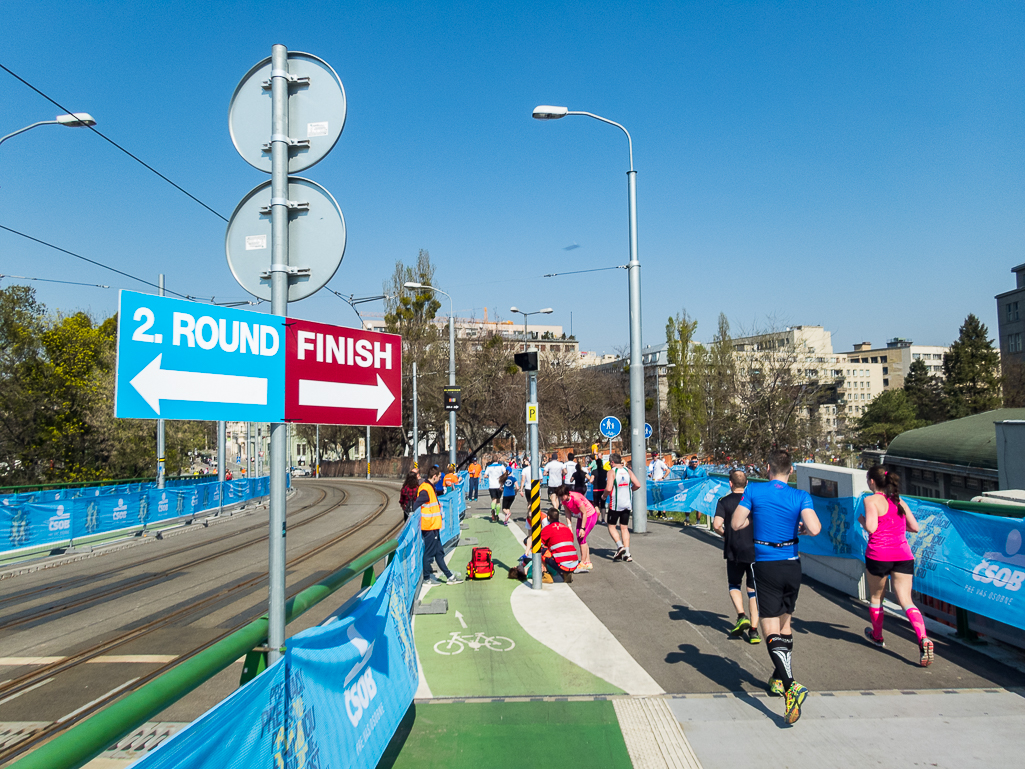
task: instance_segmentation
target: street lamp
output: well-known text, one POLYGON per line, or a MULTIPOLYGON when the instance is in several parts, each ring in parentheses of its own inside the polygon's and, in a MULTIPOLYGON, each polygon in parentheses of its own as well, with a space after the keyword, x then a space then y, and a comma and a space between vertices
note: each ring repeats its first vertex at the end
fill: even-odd
POLYGON ((527 351, 526 341, 527 343, 527 320, 528 316, 536 314, 553 314, 553 308, 545 308, 538 311, 530 312, 524 312, 514 307, 509 309, 511 312, 520 314, 524 316, 524 351, 527 351))
MULTIPOLYGON (((541 105, 533 110, 532 117, 541 120, 554 120, 570 115, 586 116, 614 126, 623 131, 628 140, 630 167, 628 172, 629 236, 630 259, 627 266, 629 279, 630 365, 629 379, 632 469, 639 479, 646 476, 644 427, 645 421, 645 399, 641 341, 641 311, 640 264, 637 258, 636 212, 636 172, 633 167, 632 138, 626 128, 619 123, 589 112, 571 111, 565 107, 541 105)), ((645 533, 647 529, 647 509, 646 490, 643 486, 633 493, 634 530, 638 533, 645 533)))
POLYGON ((37 122, 6 135, 0 138, 0 144, 12 137, 36 127, 44 125, 62 125, 68 127, 90 127, 95 125, 96 121, 87 113, 75 113, 71 114, 59 115, 53 120, 37 122))
MULTIPOLYGON (((416 289, 423 289, 440 293, 448 297, 450 304, 449 331, 449 386, 454 387, 456 383, 455 376, 455 341, 454 318, 454 307, 451 296, 446 292, 436 287, 415 282, 405 282, 403 288, 416 289)), ((456 411, 449 411, 450 442, 449 455, 451 465, 456 465, 456 411)))

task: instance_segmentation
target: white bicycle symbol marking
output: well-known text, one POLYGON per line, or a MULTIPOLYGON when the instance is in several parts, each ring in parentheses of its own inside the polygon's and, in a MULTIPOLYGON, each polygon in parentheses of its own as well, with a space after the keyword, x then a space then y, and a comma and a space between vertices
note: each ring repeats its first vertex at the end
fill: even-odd
POLYGON ((450 634, 450 638, 438 641, 434 646, 436 653, 447 656, 461 653, 468 646, 475 651, 485 648, 495 651, 504 652, 512 650, 515 646, 515 642, 510 638, 499 636, 488 636, 481 632, 474 634, 462 635, 457 631, 450 634))

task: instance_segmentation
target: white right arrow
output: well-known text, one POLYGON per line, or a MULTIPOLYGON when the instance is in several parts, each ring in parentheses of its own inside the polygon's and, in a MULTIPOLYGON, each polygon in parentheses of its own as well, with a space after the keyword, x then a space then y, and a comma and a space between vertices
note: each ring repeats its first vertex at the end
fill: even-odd
POLYGON ((236 404, 267 405, 268 382, 266 378, 161 369, 162 354, 159 355, 129 382, 158 415, 160 414, 160 400, 168 400, 236 404))
POLYGON ((378 373, 376 385, 367 385, 300 379, 298 397, 299 405, 304 406, 376 410, 378 421, 396 398, 378 373))

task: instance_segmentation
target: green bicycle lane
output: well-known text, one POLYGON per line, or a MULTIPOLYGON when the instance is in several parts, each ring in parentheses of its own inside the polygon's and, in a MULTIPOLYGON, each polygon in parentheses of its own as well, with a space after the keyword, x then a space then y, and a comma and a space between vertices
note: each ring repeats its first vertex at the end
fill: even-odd
MULTIPOLYGON (((548 696, 623 694, 623 690, 566 659, 528 634, 517 622, 510 603, 511 595, 521 583, 506 576, 524 550, 509 529, 485 518, 467 517, 464 522, 470 527, 461 534, 479 540, 479 546, 491 547, 496 574, 491 580, 468 580, 462 584, 431 587, 424 602, 439 598, 448 599, 448 613, 441 615, 419 615, 415 616, 414 637, 424 676, 433 696, 439 698, 548 696), (488 646, 477 641, 479 632, 485 637, 499 637, 488 646), (515 646, 503 652, 510 644, 502 639, 510 639, 515 646), (453 640, 455 633, 462 642, 453 640)), ((456 547, 449 564, 453 572, 464 574, 473 546, 456 547)))
MULTIPOLYGON (((445 703, 419 701, 410 707, 377 769, 408 769, 479 767, 518 769, 526 764, 559 762, 625 769, 632 766, 612 701, 586 696, 624 694, 623 690, 569 661, 528 634, 517 622, 509 600, 520 581, 507 579, 507 572, 523 551, 511 530, 493 522, 487 517, 466 517, 462 536, 476 538, 481 546, 491 547, 496 573, 492 579, 432 587, 424 597, 425 604, 440 597, 448 600, 447 614, 415 616, 414 635, 422 671, 433 697, 447 699, 445 703), (514 645, 499 639, 485 646, 484 637, 508 638, 514 645), (464 698, 486 698, 486 701, 460 702, 464 698), (453 641, 454 632, 463 643, 453 641), (526 698, 516 702, 505 698, 526 698)), ((453 572, 463 574, 473 546, 457 547, 449 563, 453 572)))

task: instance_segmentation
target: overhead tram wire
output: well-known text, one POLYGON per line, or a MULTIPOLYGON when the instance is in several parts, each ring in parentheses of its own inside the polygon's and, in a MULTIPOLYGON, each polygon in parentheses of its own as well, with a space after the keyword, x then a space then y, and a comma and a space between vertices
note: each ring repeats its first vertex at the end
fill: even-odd
POLYGON ((6 279, 13 280, 36 281, 72 285, 90 287, 94 287, 104 289, 111 289, 109 285, 87 283, 44 278, 23 276, 7 274, 0 274, 0 280, 6 279))
POLYGON ((616 266, 564 272, 554 273, 501 280, 479 282, 472 284, 458 284, 451 287, 455 288, 473 286, 492 285, 504 283, 520 282, 544 278, 560 277, 570 275, 622 269, 627 269, 627 265, 616 265, 616 266))
MULTIPOLYGON (((229 220, 217 211, 194 195, 145 162, 128 150, 92 126, 87 126, 90 130, 171 185, 191 199, 227 223, 229 220)), ((71 114, 71 111, 4 65, 0 62, 0 68, 60 109, 65 113, 71 114)))

